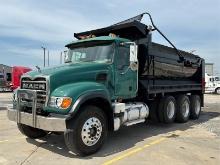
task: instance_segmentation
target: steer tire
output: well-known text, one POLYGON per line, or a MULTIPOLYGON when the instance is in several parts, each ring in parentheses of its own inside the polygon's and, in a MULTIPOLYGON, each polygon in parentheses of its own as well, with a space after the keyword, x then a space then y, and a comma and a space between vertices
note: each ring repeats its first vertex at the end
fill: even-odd
POLYGON ((184 123, 188 121, 189 120, 190 112, 190 101, 188 97, 188 96, 185 95, 181 95, 177 97, 177 108, 176 117, 176 121, 180 123, 184 123))
MULTIPOLYGON (((80 109, 81 112, 74 118, 71 129, 66 129, 68 130, 64 132, 64 137, 65 143, 68 149, 77 155, 84 156, 90 155, 98 151, 102 146, 107 136, 107 124, 106 117, 103 111, 99 108, 91 105, 92 106, 86 106, 80 109), (92 142, 91 137, 96 137, 95 135, 99 136, 98 140, 93 144, 88 144, 88 142, 92 142), (92 133, 91 129, 92 130, 93 130, 94 135, 91 135, 92 133), (89 137, 91 141, 87 141, 89 137), (84 136, 83 133, 87 134, 84 136), (91 131, 86 131, 89 129, 91 131), (88 137, 87 139, 87 135, 89 135, 88 137)), ((92 139, 95 140, 95 138, 92 139)))
POLYGON ((192 95, 190 98, 190 118, 196 120, 194 119, 198 119, 200 115, 201 111, 201 100, 199 96, 197 95, 192 95))
POLYGON ((28 137, 32 139, 41 138, 47 135, 49 133, 45 131, 40 129, 31 127, 20 123, 17 123, 18 128, 21 133, 28 137))
POLYGON ((162 98, 161 99, 159 103, 158 114, 160 122, 165 123, 171 123, 175 120, 176 112, 176 102, 174 97, 172 96, 165 96, 162 98), (170 113, 173 115, 169 115, 169 106, 170 108, 169 104, 172 104, 173 106, 173 113, 170 113))

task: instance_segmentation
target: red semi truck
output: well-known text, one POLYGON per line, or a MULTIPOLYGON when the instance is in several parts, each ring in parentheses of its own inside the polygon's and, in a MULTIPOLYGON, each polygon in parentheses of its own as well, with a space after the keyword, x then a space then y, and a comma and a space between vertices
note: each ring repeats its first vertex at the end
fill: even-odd
POLYGON ((32 70, 32 69, 27 67, 21 66, 14 66, 12 69, 12 76, 11 89, 14 90, 18 88, 19 86, 20 88, 20 78, 23 74, 32 70))

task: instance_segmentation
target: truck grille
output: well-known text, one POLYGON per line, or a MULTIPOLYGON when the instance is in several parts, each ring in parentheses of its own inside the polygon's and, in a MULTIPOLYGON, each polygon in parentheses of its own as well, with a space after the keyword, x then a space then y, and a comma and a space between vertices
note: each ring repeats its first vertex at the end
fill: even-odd
MULTIPOLYGON (((23 77, 21 80, 21 89, 26 89, 33 90, 37 91, 37 104, 38 108, 40 106, 44 106, 47 100, 47 96, 48 92, 47 94, 48 88, 47 90, 48 86, 47 81, 45 77, 38 77, 33 79, 28 77, 23 77)), ((22 101, 30 102, 33 100, 24 100, 22 101)))

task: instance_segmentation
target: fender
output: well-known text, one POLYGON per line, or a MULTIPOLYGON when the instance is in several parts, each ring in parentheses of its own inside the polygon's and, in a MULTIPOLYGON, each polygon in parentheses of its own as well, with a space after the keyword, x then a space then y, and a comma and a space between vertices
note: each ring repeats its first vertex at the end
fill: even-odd
POLYGON ((83 93, 76 101, 73 105, 70 111, 69 112, 69 116, 74 116, 77 112, 78 111, 80 106, 87 101, 94 98, 101 98, 107 101, 110 107, 111 103, 107 94, 106 91, 102 90, 89 90, 91 91, 87 91, 84 95, 83 93))
POLYGON ((78 110, 80 106, 81 105, 86 101, 93 98, 100 98, 105 99, 111 106, 111 100, 110 95, 107 89, 103 84, 95 82, 78 82, 76 83, 72 83, 61 86, 53 91, 51 94, 51 96, 62 97, 64 96, 73 98, 72 99, 72 104, 69 108, 65 110, 61 110, 57 108, 52 108, 48 107, 47 106, 46 111, 51 112, 55 112, 61 114, 67 115, 70 117, 74 116, 78 110))

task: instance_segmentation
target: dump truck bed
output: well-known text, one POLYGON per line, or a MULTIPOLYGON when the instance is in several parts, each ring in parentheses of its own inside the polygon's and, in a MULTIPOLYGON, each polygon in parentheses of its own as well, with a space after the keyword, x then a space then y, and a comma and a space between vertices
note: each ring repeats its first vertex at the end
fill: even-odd
POLYGON ((135 42, 139 46, 138 50, 139 50, 138 56, 139 62, 139 87, 141 91, 145 91, 149 94, 161 93, 168 92, 191 91, 195 91, 202 92, 203 86, 202 80, 204 76, 204 60, 197 55, 185 51, 179 50, 175 50, 174 48, 159 44, 151 41, 151 31, 148 26, 142 23, 137 19, 130 19, 107 27, 89 31, 79 33, 75 33, 74 36, 78 39, 84 36, 94 35, 95 37, 102 36, 106 36, 112 33, 119 37, 128 39, 135 42), (183 56, 185 61, 179 61, 180 57, 180 53, 182 57, 183 56))

